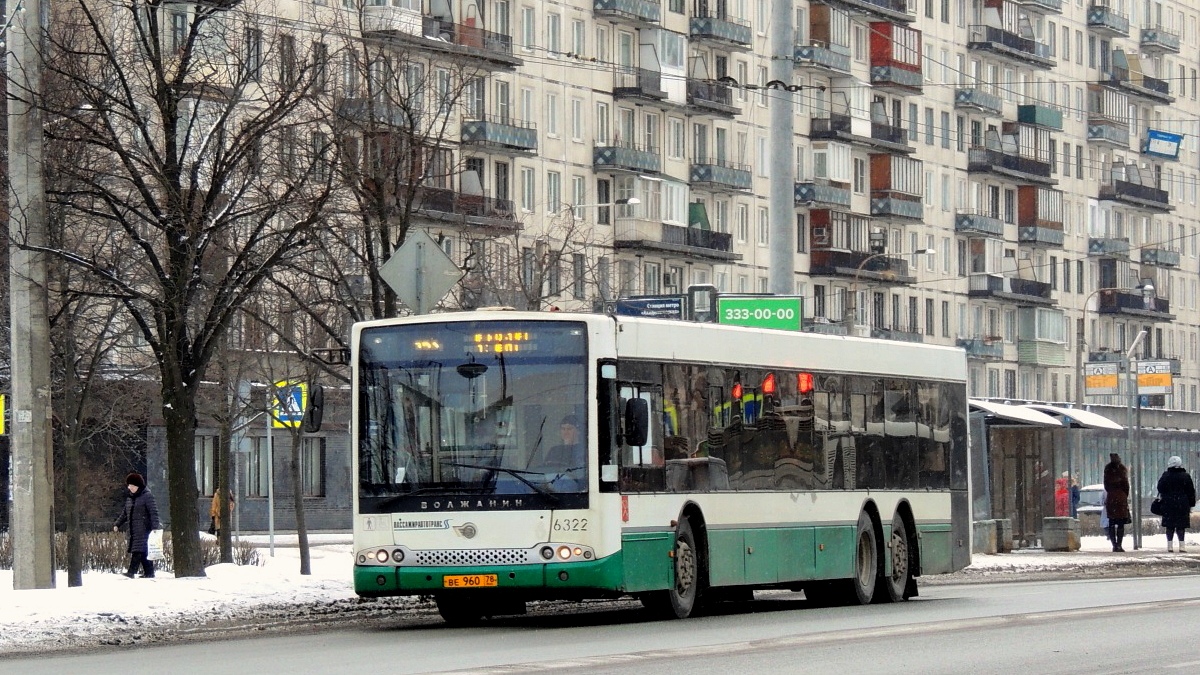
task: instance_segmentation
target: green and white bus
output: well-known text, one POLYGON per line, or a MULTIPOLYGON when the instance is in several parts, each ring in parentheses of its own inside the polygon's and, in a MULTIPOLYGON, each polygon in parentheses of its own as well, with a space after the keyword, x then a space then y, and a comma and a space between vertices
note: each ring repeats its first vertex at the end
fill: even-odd
POLYGON ((956 571, 970 563, 965 354, 960 350, 919 344, 602 314, 475 311, 360 323, 353 328, 354 586, 360 596, 432 595, 447 622, 469 623, 486 616, 522 613, 528 600, 637 597, 650 611, 684 619, 705 601, 749 597, 754 589, 791 589, 820 604, 898 601, 917 595, 916 576, 956 571))

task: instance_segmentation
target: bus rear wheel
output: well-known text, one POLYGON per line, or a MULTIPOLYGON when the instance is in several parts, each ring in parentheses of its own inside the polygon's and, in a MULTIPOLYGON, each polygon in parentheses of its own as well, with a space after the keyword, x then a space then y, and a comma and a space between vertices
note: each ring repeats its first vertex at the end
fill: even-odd
POLYGON ((912 579, 912 558, 907 526, 902 514, 896 513, 892 522, 888 550, 891 566, 890 574, 879 571, 879 583, 876 589, 876 599, 880 602, 899 602, 908 598, 906 591, 912 579))
POLYGON ((850 592, 846 594, 848 602, 860 604, 870 604, 874 596, 879 566, 879 546, 876 538, 872 518, 866 511, 860 513, 856 530, 854 576, 849 582, 850 592))
POLYGON ((679 521, 676 532, 673 553, 673 582, 669 590, 646 593, 641 596, 642 604, 652 613, 659 617, 683 619, 691 615, 696 606, 699 593, 700 579, 700 554, 690 522, 686 517, 679 521))

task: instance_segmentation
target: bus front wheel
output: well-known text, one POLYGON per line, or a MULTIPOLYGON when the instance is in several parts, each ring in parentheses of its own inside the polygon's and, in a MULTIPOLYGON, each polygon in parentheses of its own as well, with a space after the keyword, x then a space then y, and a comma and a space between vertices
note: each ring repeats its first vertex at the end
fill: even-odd
POLYGON ((684 619, 690 616, 696 606, 700 582, 700 554, 690 522, 687 518, 683 518, 678 523, 673 550, 673 580, 669 590, 646 593, 641 596, 642 603, 650 611, 659 617, 684 619))

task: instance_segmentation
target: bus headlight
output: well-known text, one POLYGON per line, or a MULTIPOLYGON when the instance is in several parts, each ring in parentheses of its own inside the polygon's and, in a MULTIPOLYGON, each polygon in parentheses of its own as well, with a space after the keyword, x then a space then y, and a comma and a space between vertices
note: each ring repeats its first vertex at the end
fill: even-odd
POLYGON ((569 559, 571 556, 571 548, 567 546, 563 546, 558 549, 558 555, 560 559, 565 560, 569 559))
POLYGON ((389 552, 385 549, 380 549, 375 553, 375 557, 378 562, 382 564, 387 563, 389 558, 389 552))

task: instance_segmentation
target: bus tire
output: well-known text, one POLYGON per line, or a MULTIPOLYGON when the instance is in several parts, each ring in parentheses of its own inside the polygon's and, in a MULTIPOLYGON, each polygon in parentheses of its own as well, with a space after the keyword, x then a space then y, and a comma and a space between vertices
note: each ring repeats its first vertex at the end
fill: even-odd
POLYGON ((891 572, 886 574, 882 567, 883 557, 881 556, 881 568, 879 572, 879 580, 875 594, 877 602, 899 602, 907 599, 907 589, 912 579, 912 559, 908 529, 905 519, 900 513, 896 513, 892 522, 887 555, 891 561, 891 572))
POLYGON ((685 517, 678 522, 673 550, 673 566, 672 583, 669 590, 652 592, 641 595, 642 604, 652 613, 660 618, 677 619, 688 618, 697 606, 700 583, 700 554, 689 519, 685 517))
POLYGON ((485 611, 485 606, 478 597, 467 593, 438 593, 435 597, 436 605, 439 613, 446 623, 453 626, 471 626, 481 624, 485 611))
POLYGON ((852 604, 870 604, 874 596, 880 566, 879 543, 876 537, 872 517, 864 510, 859 516, 856 531, 854 553, 854 575, 849 581, 850 589, 845 598, 852 604))

